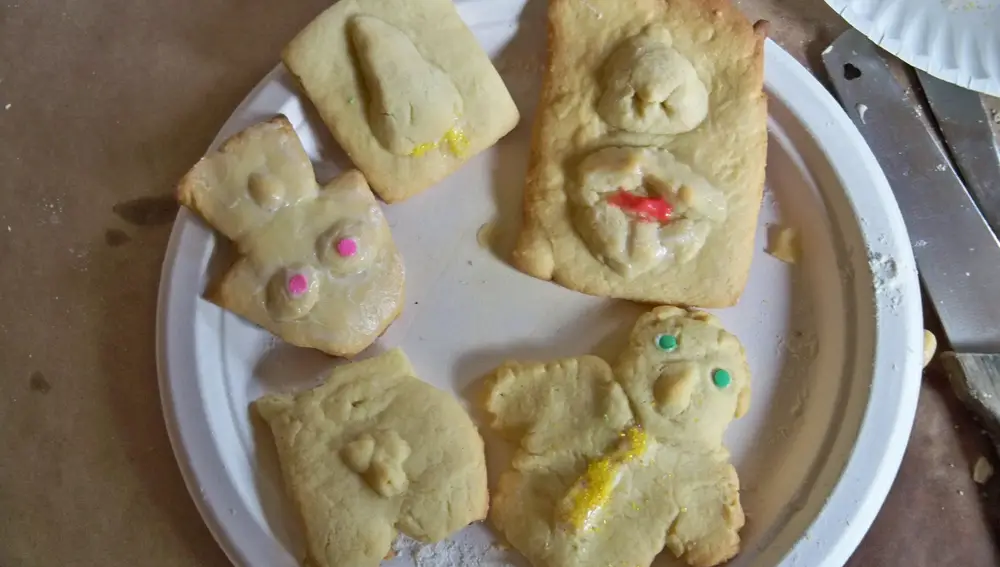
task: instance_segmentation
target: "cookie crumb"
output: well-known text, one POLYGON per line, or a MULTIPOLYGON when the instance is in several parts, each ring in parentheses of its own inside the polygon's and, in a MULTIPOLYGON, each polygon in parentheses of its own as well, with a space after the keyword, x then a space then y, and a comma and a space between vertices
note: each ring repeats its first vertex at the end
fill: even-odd
POLYGON ((982 485, 989 481, 995 471, 985 456, 980 456, 973 467, 972 476, 975 483, 982 485))
POLYGON ((485 249, 490 249, 492 245, 492 238, 496 221, 490 221, 480 226, 476 235, 479 246, 485 249))
POLYGON ((936 351, 937 345, 937 341, 935 335, 929 331, 925 329, 923 339, 923 367, 926 368, 932 359, 936 351))
POLYGON ((788 264, 796 264, 799 256, 799 243, 798 232, 795 228, 779 225, 770 225, 768 228, 768 238, 767 253, 776 258, 788 264))
POLYGON ((866 124, 866 114, 869 108, 864 104, 860 103, 856 105, 856 109, 860 120, 862 124, 866 124))

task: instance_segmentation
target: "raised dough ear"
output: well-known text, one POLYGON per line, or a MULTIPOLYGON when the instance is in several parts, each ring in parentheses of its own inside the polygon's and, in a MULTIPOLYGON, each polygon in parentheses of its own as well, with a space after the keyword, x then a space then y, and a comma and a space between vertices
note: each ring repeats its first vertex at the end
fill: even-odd
POLYGON ((180 202, 194 211, 229 239, 239 242, 241 238, 269 222, 280 207, 316 193, 318 188, 311 162, 291 124, 285 116, 280 115, 267 121, 256 124, 226 140, 218 150, 201 159, 178 184, 177 193, 180 202), (268 167, 279 162, 281 167, 268 167))
POLYGON ((631 421, 631 412, 624 392, 614 379, 611 368, 604 360, 594 356, 585 356, 546 363, 508 363, 499 368, 492 378, 485 409, 493 416, 492 426, 507 436, 521 441, 521 445, 529 454, 539 454, 549 451, 570 451, 592 445, 601 445, 602 450, 609 432, 616 434, 631 421))

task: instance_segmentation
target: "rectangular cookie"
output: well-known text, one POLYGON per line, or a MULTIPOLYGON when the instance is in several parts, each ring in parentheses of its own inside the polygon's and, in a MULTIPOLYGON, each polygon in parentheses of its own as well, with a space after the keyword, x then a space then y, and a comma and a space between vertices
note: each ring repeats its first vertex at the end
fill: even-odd
POLYGON ((341 0, 316 18, 285 48, 282 58, 337 140, 380 197, 391 203, 413 196, 447 176, 468 159, 492 145, 516 126, 520 116, 509 92, 488 57, 459 16, 451 0, 341 0))
POLYGON ((738 300, 748 276, 763 185, 766 154, 766 99, 763 89, 764 22, 752 26, 727 0, 551 0, 549 8, 549 61, 536 123, 524 201, 524 222, 512 260, 524 272, 585 293, 647 302, 706 307, 730 306, 738 300))

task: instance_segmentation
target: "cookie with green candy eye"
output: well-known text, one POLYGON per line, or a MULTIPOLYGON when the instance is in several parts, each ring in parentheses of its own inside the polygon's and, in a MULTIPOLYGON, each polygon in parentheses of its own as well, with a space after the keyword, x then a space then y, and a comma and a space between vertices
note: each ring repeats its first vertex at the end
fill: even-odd
POLYGON ((696 567, 709 567, 726 561, 738 552, 744 516, 739 497, 739 482, 721 438, 726 426, 748 410, 750 373, 741 344, 712 314, 673 307, 659 307, 639 317, 626 348, 613 366, 599 357, 585 356, 544 363, 508 362, 492 375, 485 409, 493 416, 492 426, 519 445, 511 469, 501 476, 489 517, 511 544, 537 567, 567 567, 646 566, 665 548, 684 563, 696 567))

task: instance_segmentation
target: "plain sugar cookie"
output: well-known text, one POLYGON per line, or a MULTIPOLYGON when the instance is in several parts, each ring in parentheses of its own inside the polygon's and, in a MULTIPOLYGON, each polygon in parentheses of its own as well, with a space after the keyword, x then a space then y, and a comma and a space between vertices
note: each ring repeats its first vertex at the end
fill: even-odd
POLYGON ((287 491, 301 515, 305 529, 309 567, 376 567, 387 556, 398 531, 421 542, 438 542, 487 514, 488 498, 483 440, 466 412, 454 397, 420 380, 403 352, 396 348, 377 357, 335 368, 320 387, 294 395, 268 395, 254 402, 252 407, 267 421, 273 433, 287 491))

